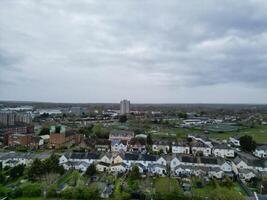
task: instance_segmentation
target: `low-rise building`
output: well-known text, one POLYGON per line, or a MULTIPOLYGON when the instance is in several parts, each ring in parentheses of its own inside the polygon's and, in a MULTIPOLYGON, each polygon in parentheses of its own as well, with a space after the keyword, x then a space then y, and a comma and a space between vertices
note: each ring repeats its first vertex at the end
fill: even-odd
POLYGON ((267 145, 265 144, 266 145, 261 145, 256 147, 255 151, 253 153, 254 155, 260 158, 267 158, 267 145))
POLYGON ((181 142, 179 143, 173 143, 172 146, 172 153, 177 154, 190 154, 190 147, 188 143, 186 142, 181 142))
POLYGON ((113 141, 111 140, 124 140, 128 142, 129 141, 133 138, 134 138, 134 133, 133 131, 119 130, 114 130, 110 132, 109 139, 109 140, 113 141))
POLYGON ((162 151, 165 155, 166 154, 168 153, 170 149, 170 145, 168 141, 161 141, 157 140, 159 141, 154 141, 152 147, 152 151, 154 152, 158 152, 162 151))
POLYGON ((111 151, 114 152, 126 152, 128 147, 127 142, 128 141, 122 140, 112 140, 111 143, 111 151))
POLYGON ((233 149, 226 144, 219 144, 217 143, 213 145, 213 154, 216 156, 224 158, 226 157, 231 158, 233 158, 235 155, 234 149, 233 149))
POLYGON ((72 145, 77 145, 81 143, 83 139, 83 137, 82 135, 77 133, 73 131, 68 131, 61 133, 57 133, 55 132, 50 134, 49 144, 50 148, 56 149, 64 147, 68 147, 72 145))
POLYGON ((194 142, 191 146, 192 152, 194 155, 200 154, 203 154, 205 156, 210 156, 212 152, 212 150, 210 146, 205 143, 204 143, 200 141, 198 141, 194 142))

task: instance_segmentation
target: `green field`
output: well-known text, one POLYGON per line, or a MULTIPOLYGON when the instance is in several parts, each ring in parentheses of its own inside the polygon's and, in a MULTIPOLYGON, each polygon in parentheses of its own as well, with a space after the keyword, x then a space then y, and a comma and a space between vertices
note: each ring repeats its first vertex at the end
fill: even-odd
POLYGON ((172 178, 165 177, 161 177, 156 179, 155 180, 155 188, 156 192, 163 193, 167 193, 175 191, 179 191, 180 189, 179 185, 176 179, 172 178))
POLYGON ((198 134, 202 134, 208 137, 221 140, 226 139, 227 139, 231 136, 239 136, 248 135, 252 136, 257 143, 262 144, 267 144, 267 125, 263 125, 253 128, 242 128, 241 130, 234 132, 224 132, 220 133, 216 132, 212 132, 204 133, 204 131, 199 128, 189 129, 184 128, 180 128, 160 129, 159 131, 150 133, 152 134, 153 139, 165 139, 163 138, 177 140, 182 140, 186 138, 188 134, 192 134, 193 133, 198 134))
POLYGON ((219 139, 227 139, 231 136, 239 136, 248 135, 252 136, 257 143, 263 143, 267 144, 267 127, 266 125, 262 125, 255 128, 251 128, 243 129, 237 132, 233 132, 217 133, 212 133, 208 134, 208 137, 219 139))

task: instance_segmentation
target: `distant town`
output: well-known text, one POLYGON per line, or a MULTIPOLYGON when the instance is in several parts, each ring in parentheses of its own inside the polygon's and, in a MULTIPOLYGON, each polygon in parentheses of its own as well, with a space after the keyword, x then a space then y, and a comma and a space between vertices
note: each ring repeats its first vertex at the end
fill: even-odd
POLYGON ((0 102, 0 159, 1 165, 0 184, 0 197, 14 199, 21 197, 39 199, 165 199, 264 199, 267 194, 267 105, 171 104, 131 104, 129 100, 124 99, 117 104, 71 104, 27 102, 0 102))

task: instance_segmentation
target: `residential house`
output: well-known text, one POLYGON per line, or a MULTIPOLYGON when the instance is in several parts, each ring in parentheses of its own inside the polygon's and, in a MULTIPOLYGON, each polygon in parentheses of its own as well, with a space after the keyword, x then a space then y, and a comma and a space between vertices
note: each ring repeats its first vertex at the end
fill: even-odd
POLYGON ((233 162, 234 166, 238 169, 249 169, 250 168, 246 162, 238 156, 233 160, 233 162))
POLYGON ((128 167, 125 163, 121 162, 123 163, 119 163, 113 164, 110 166, 110 170, 111 172, 122 173, 127 171, 128 167))
POLYGON ((141 154, 137 162, 137 163, 141 163, 143 165, 147 167, 149 165, 155 164, 157 160, 157 157, 154 155, 145 154, 141 154))
POLYGON ((233 158, 235 155, 234 149, 230 148, 232 147, 227 146, 227 144, 214 144, 213 147, 213 153, 216 157, 217 156, 224 158, 226 157, 233 158))
POLYGON ((175 156, 175 158, 174 156, 170 163, 170 167, 172 171, 178 166, 181 165, 181 162, 178 157, 175 156))
POLYGON ((124 161, 124 154, 117 154, 119 155, 114 156, 113 160, 113 164, 123 163, 124 161))
POLYGON ((267 145, 265 144, 266 145, 261 145, 256 147, 255 151, 253 153, 254 155, 260 158, 267 158, 267 145))
POLYGON ((97 171, 102 172, 108 172, 110 165, 109 163, 100 162, 96 164, 96 167, 97 171))
POLYGON ((165 156, 159 156, 156 161, 156 163, 162 165, 166 166, 167 164, 167 160, 165 156))
POLYGON ((154 141, 152 147, 152 151, 154 152, 158 152, 163 151, 164 154, 167 154, 168 153, 170 149, 170 145, 168 141, 163 141, 157 140, 159 141, 154 141))
POLYGON ((166 166, 158 164, 149 164, 148 167, 148 171, 153 174, 156 175, 156 174, 162 176, 168 175, 167 174, 167 170, 166 166))
POLYGON ((114 152, 126 152, 128 147, 127 142, 128 141, 122 140, 112 140, 111 143, 111 151, 114 152))
POLYGON ((134 138, 134 133, 133 131, 119 130, 115 130, 111 131, 111 132, 109 136, 109 139, 110 141, 115 140, 123 140, 128 142, 129 141, 133 138, 134 138))
POLYGON ((229 142, 233 145, 237 147, 240 147, 240 144, 239 137, 237 136, 233 137, 229 137, 229 142))
POLYGON ((181 142, 179 143, 173 143, 172 146, 172 153, 177 154, 190 154, 190 147, 188 143, 186 142, 181 142))
POLYGON ((250 169, 240 169, 238 170, 239 172, 239 177, 244 180, 246 181, 250 181, 252 177, 253 178, 256 177, 256 172, 250 169))
POLYGON ((222 179, 224 175, 224 172, 218 167, 213 167, 209 168, 209 169, 208 173, 209 177, 213 177, 218 179, 222 179))
POLYGON ((111 153, 104 153, 101 155, 100 156, 99 162, 103 162, 111 164, 113 161, 113 157, 111 153))
POLYGON ((146 139, 142 138, 134 137, 136 138, 132 138, 128 143, 129 151, 134 152, 145 152, 146 150, 146 139))
POLYGON ((139 156, 138 154, 130 153, 125 153, 123 160, 123 162, 127 164, 128 166, 132 166, 133 165, 138 164, 139 156))
POLYGON ((200 141, 195 141, 197 142, 193 142, 192 146, 191 144, 192 153, 195 155, 199 154, 203 154, 205 156, 210 156, 212 152, 212 148, 208 145, 207 144, 200 141))
POLYGON ((188 138, 190 138, 194 141, 197 141, 202 143, 210 147, 211 148, 213 147, 212 143, 207 137, 200 135, 194 134, 190 134, 189 133, 188 138))

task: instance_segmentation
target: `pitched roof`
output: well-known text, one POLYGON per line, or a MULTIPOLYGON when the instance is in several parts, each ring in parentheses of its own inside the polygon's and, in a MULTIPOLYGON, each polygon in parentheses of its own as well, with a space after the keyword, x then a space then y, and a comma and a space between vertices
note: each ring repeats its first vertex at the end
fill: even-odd
POLYGON ((148 161, 156 161, 156 156, 154 155, 142 154, 141 159, 141 160, 148 161))
POLYGON ((197 163, 197 158, 196 157, 188 156, 181 156, 181 160, 182 162, 191 163, 197 163))
POLYGON ((204 164, 218 164, 218 162, 217 158, 207 157, 200 157, 200 162, 204 164))
POLYGON ((138 154, 126 153, 125 152, 124 160, 138 160, 139 156, 138 154))

